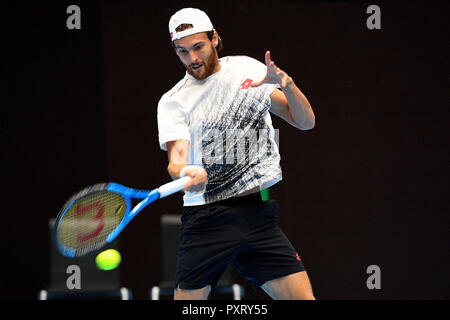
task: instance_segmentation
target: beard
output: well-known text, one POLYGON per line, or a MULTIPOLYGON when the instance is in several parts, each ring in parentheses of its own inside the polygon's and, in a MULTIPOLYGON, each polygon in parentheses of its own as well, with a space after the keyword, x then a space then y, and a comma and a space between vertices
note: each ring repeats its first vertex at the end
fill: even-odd
POLYGON ((207 57, 206 61, 202 61, 190 64, 191 65, 185 65, 185 67, 188 73, 198 80, 202 80, 208 77, 213 74, 217 66, 218 62, 218 56, 217 52, 213 46, 211 44, 211 51, 212 53, 207 57), (201 65, 200 69, 196 70, 194 67, 200 65, 201 65))

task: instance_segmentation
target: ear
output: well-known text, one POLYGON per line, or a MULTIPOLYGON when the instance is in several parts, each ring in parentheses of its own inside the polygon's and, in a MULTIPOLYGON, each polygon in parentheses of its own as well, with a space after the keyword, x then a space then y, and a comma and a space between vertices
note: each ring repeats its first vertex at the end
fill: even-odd
POLYGON ((214 33, 212 39, 213 40, 211 40, 214 47, 217 47, 219 41, 219 37, 217 32, 214 29, 214 33))
POLYGON ((173 40, 171 43, 172 48, 174 52, 174 53, 178 55, 176 48, 175 43, 173 40))

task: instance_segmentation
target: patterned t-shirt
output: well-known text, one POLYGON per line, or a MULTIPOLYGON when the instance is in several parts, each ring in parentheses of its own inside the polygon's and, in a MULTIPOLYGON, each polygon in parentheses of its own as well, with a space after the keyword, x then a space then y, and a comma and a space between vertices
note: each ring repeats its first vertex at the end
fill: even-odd
POLYGON ((169 91, 163 95, 158 104, 158 118, 159 140, 161 149, 166 150, 166 142, 182 139, 189 140, 189 165, 201 165, 208 173, 208 183, 202 192, 186 192, 183 199, 185 206, 206 204, 232 197, 257 187, 261 190, 273 185, 282 179, 279 154, 275 139, 275 133, 269 112, 271 104, 270 94, 279 86, 267 83, 257 87, 250 87, 251 81, 258 81, 266 75, 267 67, 262 63, 252 58, 244 56, 229 56, 220 59, 221 70, 202 80, 198 80, 186 72, 186 76, 169 91))

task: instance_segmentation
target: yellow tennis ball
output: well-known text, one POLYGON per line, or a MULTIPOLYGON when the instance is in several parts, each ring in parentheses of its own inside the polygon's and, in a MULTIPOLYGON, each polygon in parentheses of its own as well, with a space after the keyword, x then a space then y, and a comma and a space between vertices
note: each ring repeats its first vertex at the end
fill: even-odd
POLYGON ((110 270, 114 269, 120 264, 121 260, 121 256, 119 252, 117 250, 113 249, 109 249, 102 252, 97 255, 95 261, 98 268, 102 270, 110 270))

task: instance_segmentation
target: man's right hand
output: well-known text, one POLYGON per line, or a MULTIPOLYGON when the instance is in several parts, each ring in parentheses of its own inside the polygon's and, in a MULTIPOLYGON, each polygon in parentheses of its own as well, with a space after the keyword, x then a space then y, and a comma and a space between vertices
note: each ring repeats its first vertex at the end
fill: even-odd
POLYGON ((166 143, 167 147, 169 162, 168 168, 168 172, 173 179, 177 179, 183 176, 189 176, 193 179, 187 183, 185 187, 185 191, 196 192, 200 191, 206 186, 207 182, 207 173, 205 169, 199 166, 191 165, 187 165, 188 160, 189 148, 189 141, 181 139, 179 140, 170 141, 166 143))
POLYGON ((184 189, 185 190, 191 192, 198 192, 204 189, 206 186, 208 180, 207 177, 207 173, 205 169, 201 167, 197 166, 187 166, 182 169, 183 176, 189 176, 192 178, 186 185, 184 189))

